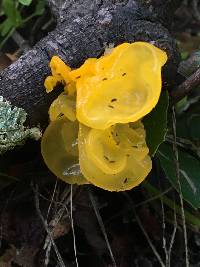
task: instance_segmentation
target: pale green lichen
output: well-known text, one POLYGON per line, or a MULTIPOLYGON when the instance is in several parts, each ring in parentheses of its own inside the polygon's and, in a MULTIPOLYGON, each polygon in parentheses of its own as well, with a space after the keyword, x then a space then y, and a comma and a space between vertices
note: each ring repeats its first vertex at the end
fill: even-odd
POLYGON ((5 101, 0 95, 0 154, 2 154, 9 150, 12 150, 15 146, 19 145, 23 145, 27 138, 31 138, 37 140, 41 137, 41 132, 38 127, 32 128, 26 128, 24 125, 27 115, 25 111, 22 108, 14 107, 7 101, 5 101))

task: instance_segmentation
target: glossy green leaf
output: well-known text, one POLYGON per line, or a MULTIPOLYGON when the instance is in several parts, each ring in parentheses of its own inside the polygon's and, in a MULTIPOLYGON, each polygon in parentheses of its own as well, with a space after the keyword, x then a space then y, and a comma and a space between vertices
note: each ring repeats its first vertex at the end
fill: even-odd
POLYGON ((159 146, 165 139, 166 134, 167 130, 167 116, 169 101, 169 97, 167 91, 163 91, 161 95, 158 103, 151 113, 144 117, 143 121, 145 129, 146 129, 146 141, 150 151, 150 155, 154 156, 159 146))
MULTIPOLYGON (((195 208, 200 208, 200 181, 199 177, 200 171, 200 160, 199 160, 188 153, 182 150, 178 150, 179 154, 179 169, 180 177, 181 191, 184 199, 188 202, 195 208)), ((160 160, 161 165, 167 177, 176 190, 179 191, 179 186, 177 180, 176 170, 175 163, 174 154, 172 145, 166 144, 162 144, 159 149, 157 154, 160 160)))
POLYGON ((17 1, 23 5, 28 6, 32 3, 32 0, 19 0, 17 1))

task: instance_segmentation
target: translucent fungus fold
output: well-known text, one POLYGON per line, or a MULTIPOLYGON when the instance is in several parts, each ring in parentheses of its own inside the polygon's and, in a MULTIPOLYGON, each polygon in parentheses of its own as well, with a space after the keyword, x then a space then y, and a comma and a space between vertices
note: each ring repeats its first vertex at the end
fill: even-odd
POLYGON ((92 128, 101 129, 105 129, 116 123, 124 123, 135 122, 150 112, 154 108, 158 101, 160 94, 162 85, 161 76, 161 67, 163 66, 167 59, 166 53, 163 51, 150 44, 142 42, 138 42, 134 43, 125 43, 114 48, 111 53, 100 58, 94 62, 93 72, 88 71, 88 75, 83 67, 84 71, 83 75, 80 73, 80 79, 78 79, 76 83, 77 93, 77 117, 80 122, 92 128))
POLYGON ((61 93, 57 98, 57 99, 54 100, 49 109, 49 116, 51 121, 52 121, 56 120, 59 116, 63 115, 71 121, 75 121, 76 119, 76 108, 75 110, 76 105, 75 100, 73 97, 69 96, 65 93, 61 93))
POLYGON ((90 183, 109 191, 121 191, 130 189, 141 183, 147 176, 151 170, 152 164, 148 148, 145 141, 146 133, 141 119, 153 109, 158 102, 162 86, 161 73, 162 67, 168 59, 165 52, 151 44, 144 42, 137 42, 133 43, 124 43, 114 48, 104 55, 98 58, 89 58, 78 68, 73 70, 68 66, 57 56, 52 57, 50 64, 52 75, 46 78, 44 85, 48 94, 60 83, 63 87, 63 92, 54 100, 49 109, 50 123, 43 136, 41 146, 42 153, 45 163, 56 176, 70 184, 81 184, 90 183))
POLYGON ((145 132, 143 126, 141 127, 142 133, 139 137, 137 143, 134 139, 134 134, 138 135, 137 130, 129 127, 128 131, 124 125, 117 125, 114 130, 112 126, 110 130, 100 130, 92 129, 80 123, 78 140, 79 146, 79 159, 81 171, 86 179, 91 183, 106 190, 113 191, 121 191, 130 189, 138 185, 146 178, 152 167, 151 159, 148 155, 149 150, 148 149, 145 142, 145 132), (93 144, 89 142, 93 139, 93 144))
POLYGON ((71 184, 83 184, 88 183, 80 172, 77 141, 78 133, 78 123, 73 123, 64 117, 62 117, 50 123, 43 135, 41 145, 41 149, 42 155, 46 164, 51 171, 58 177, 64 181, 71 184))
POLYGON ((63 85, 66 92, 67 93, 70 95, 74 95, 76 90, 76 87, 74 82, 71 78, 70 74, 71 70, 71 68, 67 65, 57 56, 53 56, 50 62, 50 69, 51 67, 52 76, 48 76, 45 80, 44 85, 48 94, 50 92, 59 84, 61 84, 63 85))

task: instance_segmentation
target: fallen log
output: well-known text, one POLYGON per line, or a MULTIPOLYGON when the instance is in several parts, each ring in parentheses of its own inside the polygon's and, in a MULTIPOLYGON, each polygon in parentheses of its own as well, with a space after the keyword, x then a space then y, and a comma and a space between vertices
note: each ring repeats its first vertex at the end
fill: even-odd
POLYGON ((179 60, 179 54, 175 42, 168 29, 171 28, 172 19, 174 11, 180 1, 172 1, 159 0, 147 1, 139 0, 121 1, 117 0, 113 1, 107 0, 85 0, 67 1, 61 0, 57 1, 53 0, 49 0, 48 3, 53 13, 57 20, 57 27, 18 60, 6 69, 0 73, 0 96, 2 96, 13 105, 23 108, 28 114, 28 122, 29 126, 34 126, 39 124, 44 125, 48 117, 47 113, 49 105, 55 97, 55 93, 46 95, 43 84, 45 78, 49 73, 48 63, 53 55, 58 55, 68 64, 72 67, 76 67, 83 63, 86 58, 100 56, 108 45, 112 44, 116 45, 126 41, 133 42, 138 40, 151 42, 157 46, 167 51, 169 60, 164 70, 164 85, 172 86, 179 60))

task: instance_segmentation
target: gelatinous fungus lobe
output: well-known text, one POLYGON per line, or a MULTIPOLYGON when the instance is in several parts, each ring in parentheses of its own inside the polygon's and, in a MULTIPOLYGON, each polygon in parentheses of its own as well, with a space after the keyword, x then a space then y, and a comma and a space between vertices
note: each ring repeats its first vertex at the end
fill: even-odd
POLYGON ((124 43, 114 48, 110 52, 99 58, 89 58, 78 68, 73 70, 55 55, 50 62, 52 76, 47 77, 45 83, 46 91, 50 92, 56 87, 57 83, 63 84, 64 90, 50 106, 49 113, 51 123, 46 130, 42 139, 42 155, 49 169, 58 177, 67 182, 80 184, 89 183, 110 191, 119 191, 131 189, 139 184, 146 178, 152 167, 149 151, 145 141, 146 133, 141 119, 153 109, 158 102, 162 87, 161 70, 167 59, 166 53, 158 48, 146 42, 137 42, 133 43, 124 43))

